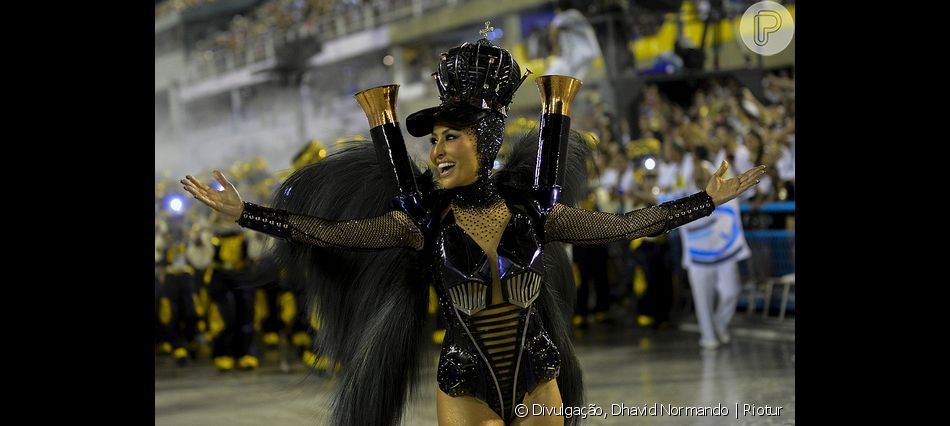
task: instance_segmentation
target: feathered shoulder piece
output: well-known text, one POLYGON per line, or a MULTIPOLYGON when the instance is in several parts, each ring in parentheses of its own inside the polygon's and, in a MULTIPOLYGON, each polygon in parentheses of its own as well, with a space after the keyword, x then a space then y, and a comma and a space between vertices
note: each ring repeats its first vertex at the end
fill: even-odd
MULTIPOLYGON (((503 167, 495 173, 495 182, 502 193, 516 191, 524 191, 530 189, 533 183, 534 169, 537 162, 538 144, 538 130, 534 129, 528 132, 518 139, 512 142, 511 150, 503 167)), ((587 162, 590 157, 590 149, 580 133, 572 130, 570 132, 567 152, 565 177, 558 202, 567 205, 572 206, 585 197, 588 191, 587 172, 587 162)))

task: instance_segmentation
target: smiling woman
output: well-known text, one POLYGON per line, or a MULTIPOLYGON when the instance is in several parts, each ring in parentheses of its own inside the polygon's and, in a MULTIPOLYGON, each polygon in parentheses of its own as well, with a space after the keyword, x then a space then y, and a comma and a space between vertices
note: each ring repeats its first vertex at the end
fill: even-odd
POLYGON ((588 211, 571 207, 586 188, 586 145, 570 130, 569 103, 581 82, 565 76, 542 76, 537 80, 545 101, 540 130, 513 146, 507 166, 493 174, 511 99, 527 76, 507 50, 490 44, 484 33, 482 38, 444 52, 435 76, 442 104, 413 113, 405 120, 410 135, 429 138, 432 171, 420 173, 406 155, 395 113, 395 87, 374 93, 379 104, 363 103, 374 96, 357 95, 373 127, 375 148, 362 146, 337 154, 288 178, 276 194, 273 209, 244 202, 222 174, 215 172, 225 191, 215 191, 189 175, 184 187, 205 204, 237 220, 240 225, 280 238, 277 256, 293 277, 307 283, 323 329, 315 349, 340 362, 342 375, 333 400, 332 424, 393 424, 398 422, 423 366, 423 342, 429 285, 435 287, 446 329, 438 366, 436 408, 440 424, 564 424, 578 421, 553 414, 521 418, 514 408, 520 404, 583 407, 583 386, 567 323, 575 303, 571 266, 561 243, 592 244, 654 236, 710 214, 716 206, 754 185, 764 169, 757 168, 725 181, 725 162, 705 190, 689 197, 619 215, 588 211))
POLYGON ((473 184, 479 177, 478 156, 476 150, 476 137, 474 131, 470 128, 464 129, 452 128, 450 123, 440 121, 435 124, 430 141, 432 145, 430 156, 430 161, 438 170, 438 181, 443 190, 473 184))

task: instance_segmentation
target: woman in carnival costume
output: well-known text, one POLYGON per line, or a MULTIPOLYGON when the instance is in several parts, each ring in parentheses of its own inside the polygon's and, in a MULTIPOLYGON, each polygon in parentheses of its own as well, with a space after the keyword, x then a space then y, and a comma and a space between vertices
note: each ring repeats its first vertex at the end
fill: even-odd
POLYGON ((704 216, 758 182, 765 167, 756 167, 731 180, 722 178, 728 166, 725 161, 703 191, 674 201, 618 215, 572 208, 586 186, 586 145, 570 127, 570 103, 581 81, 560 75, 536 78, 543 99, 540 129, 514 143, 506 165, 493 171, 512 97, 527 77, 508 51, 487 41, 487 27, 479 40, 443 52, 435 78, 442 104, 413 113, 406 120, 408 133, 430 141, 430 168, 421 173, 408 156, 395 109, 397 85, 372 88, 356 95, 369 120, 373 144, 354 145, 291 175, 276 192, 271 208, 244 202, 222 173, 213 172, 225 190, 217 191, 189 175, 181 183, 194 197, 244 226, 281 239, 275 248, 278 261, 296 279, 306 283, 323 331, 313 345, 322 354, 340 363, 340 377, 333 396, 330 424, 398 424, 410 395, 416 392, 426 344, 425 325, 430 282, 436 287, 446 329, 438 366, 437 412, 440 424, 560 424, 577 422, 578 417, 536 416, 516 410, 518 404, 575 407, 584 405, 581 375, 570 338, 570 321, 575 301, 573 275, 563 244, 595 244, 658 235, 704 216))

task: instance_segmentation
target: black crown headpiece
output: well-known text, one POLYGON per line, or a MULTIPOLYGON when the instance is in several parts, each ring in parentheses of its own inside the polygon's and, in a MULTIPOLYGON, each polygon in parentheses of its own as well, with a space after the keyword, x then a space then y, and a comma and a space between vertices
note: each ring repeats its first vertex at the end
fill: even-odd
POLYGON ((430 133, 437 118, 462 126, 469 126, 492 111, 506 116, 514 95, 531 71, 526 71, 523 76, 518 64, 506 49, 493 45, 487 38, 487 33, 493 30, 486 21, 486 27, 482 32, 482 38, 473 43, 466 42, 441 55, 438 71, 432 74, 440 93, 441 105, 419 111, 409 116, 406 122, 410 134, 419 137, 430 133))

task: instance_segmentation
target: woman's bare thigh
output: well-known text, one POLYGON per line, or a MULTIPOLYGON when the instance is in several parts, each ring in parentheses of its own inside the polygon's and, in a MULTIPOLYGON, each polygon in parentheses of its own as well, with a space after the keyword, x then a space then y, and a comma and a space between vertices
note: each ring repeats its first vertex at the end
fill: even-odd
MULTIPOLYGON (((485 402, 473 397, 451 397, 437 388, 437 414, 440 425, 451 426, 459 425, 472 426, 504 426, 504 422, 485 402)), ((546 407, 560 407, 562 402, 556 380, 551 380, 537 386, 535 390, 525 396, 522 402, 527 407, 527 416, 523 418, 515 418, 511 425, 532 426, 560 426, 564 424, 562 416, 531 416, 532 404, 541 404, 546 407)))
POLYGON ((472 426, 505 426, 504 421, 484 402, 476 398, 468 396, 452 397, 437 388, 437 415, 440 426, 453 426, 457 425, 472 426))
POLYGON ((533 391, 525 396, 522 402, 527 410, 527 416, 522 418, 515 418, 511 425, 528 426, 563 426, 564 422, 563 417, 559 416, 531 416, 534 404, 538 404, 546 408, 556 409, 560 412, 562 401, 556 380, 550 380, 540 384, 533 391))

